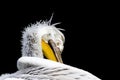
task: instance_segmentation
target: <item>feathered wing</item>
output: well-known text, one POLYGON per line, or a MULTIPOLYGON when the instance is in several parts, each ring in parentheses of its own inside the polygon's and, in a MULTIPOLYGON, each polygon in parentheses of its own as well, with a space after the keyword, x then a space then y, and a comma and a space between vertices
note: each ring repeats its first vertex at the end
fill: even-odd
POLYGON ((21 76, 29 78, 33 78, 33 80, 36 78, 38 80, 43 80, 41 79, 46 80, 44 79, 53 80, 100 80, 100 79, 88 72, 74 67, 71 67, 71 66, 56 62, 49 60, 39 58, 35 57, 22 57, 18 60, 18 64, 17 65, 22 67, 18 67, 18 69, 21 70, 17 72, 17 74, 21 74, 19 76, 21 75, 21 76), (25 75, 22 75, 23 73, 25 75))

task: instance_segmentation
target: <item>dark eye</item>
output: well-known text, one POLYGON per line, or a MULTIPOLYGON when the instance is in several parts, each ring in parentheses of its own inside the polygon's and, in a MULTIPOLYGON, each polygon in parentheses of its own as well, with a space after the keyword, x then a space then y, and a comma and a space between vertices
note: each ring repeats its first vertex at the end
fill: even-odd
POLYGON ((59 42, 56 43, 58 47, 60 44, 59 42))
POLYGON ((52 35, 50 34, 49 32, 48 36, 52 35))

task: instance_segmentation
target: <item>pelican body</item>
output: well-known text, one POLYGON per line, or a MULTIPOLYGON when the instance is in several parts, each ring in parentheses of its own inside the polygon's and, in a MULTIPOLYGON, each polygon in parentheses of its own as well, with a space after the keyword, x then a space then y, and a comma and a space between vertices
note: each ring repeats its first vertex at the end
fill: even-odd
POLYGON ((64 64, 63 63, 61 55, 62 52, 64 47, 65 38, 63 34, 60 30, 61 30, 60 28, 56 28, 55 25, 56 24, 50 25, 50 24, 49 20, 48 22, 38 22, 29 26, 23 31, 22 41, 22 48, 21 53, 22 51, 22 56, 18 59, 17 64, 18 71, 14 72, 16 73, 8 74, 4 74, 0 76, 0 80, 100 80, 99 78, 89 72, 88 72, 84 70, 80 69, 64 64))

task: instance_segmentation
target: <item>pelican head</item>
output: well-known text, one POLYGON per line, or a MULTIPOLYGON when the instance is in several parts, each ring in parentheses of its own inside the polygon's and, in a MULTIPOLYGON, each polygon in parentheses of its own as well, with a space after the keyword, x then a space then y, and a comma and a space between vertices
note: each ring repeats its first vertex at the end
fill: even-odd
POLYGON ((63 34, 62 33, 61 31, 60 33, 60 28, 56 28, 54 24, 52 25, 51 25, 47 22, 37 22, 36 24, 32 24, 26 28, 25 29, 23 32, 22 41, 22 56, 38 57, 42 58, 46 57, 45 58, 55 61, 60 62, 62 62, 61 54, 63 50, 64 46, 65 38, 63 34))

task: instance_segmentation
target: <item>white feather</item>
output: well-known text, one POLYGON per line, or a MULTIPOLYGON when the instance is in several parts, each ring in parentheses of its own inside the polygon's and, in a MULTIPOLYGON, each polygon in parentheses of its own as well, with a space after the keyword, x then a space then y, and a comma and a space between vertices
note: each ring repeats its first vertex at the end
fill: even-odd
MULTIPOLYGON (((24 69, 29 67, 27 66, 34 67, 40 67, 49 68, 48 72, 54 68, 69 69, 67 70, 64 71, 64 70, 58 73, 58 74, 64 74, 71 73, 71 72, 75 74, 71 74, 64 76, 64 77, 68 78, 67 77, 75 79, 76 78, 80 78, 78 79, 82 78, 84 78, 80 80, 86 79, 84 80, 101 80, 97 78, 97 77, 90 73, 84 70, 80 69, 67 65, 57 62, 55 62, 50 60, 34 57, 21 57, 18 61, 18 65, 23 67, 20 68, 19 66, 19 69, 24 69), (29 65, 26 65, 27 64, 29 65)), ((52 73, 48 74, 51 75, 52 75, 52 73)), ((57 76, 58 78, 59 76, 60 75, 57 76)), ((64 75, 61 75, 62 76, 64 75)))
POLYGON ((22 79, 14 78, 8 78, 4 80, 24 80, 26 79, 22 79))

